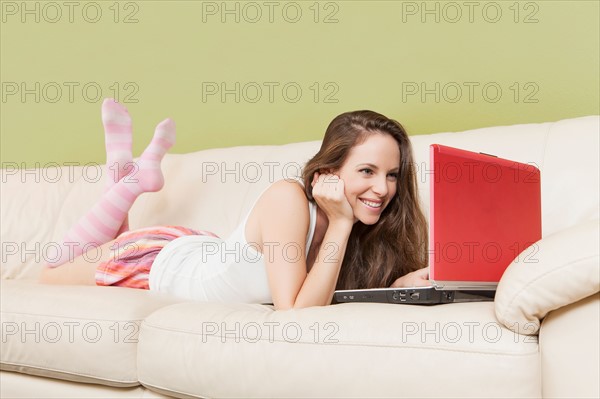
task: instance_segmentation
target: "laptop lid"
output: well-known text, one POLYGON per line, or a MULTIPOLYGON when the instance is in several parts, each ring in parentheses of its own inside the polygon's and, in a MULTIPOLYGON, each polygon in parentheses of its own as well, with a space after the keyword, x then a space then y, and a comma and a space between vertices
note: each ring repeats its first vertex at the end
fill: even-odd
POLYGON ((430 147, 430 161, 433 174, 430 178, 430 217, 429 254, 430 278, 436 287, 447 289, 494 289, 508 265, 514 260, 525 263, 535 261, 535 247, 528 248, 541 238, 541 205, 540 172, 535 166, 504 159, 488 154, 473 152, 433 143, 430 147))

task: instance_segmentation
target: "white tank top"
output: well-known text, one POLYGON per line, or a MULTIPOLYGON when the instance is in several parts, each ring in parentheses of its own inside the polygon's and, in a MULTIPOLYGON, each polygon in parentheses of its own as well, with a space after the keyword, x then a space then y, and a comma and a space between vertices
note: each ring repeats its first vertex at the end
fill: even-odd
MULTIPOLYGON (((245 228, 249 215, 266 189, 261 193, 241 223, 226 240, 214 237, 195 235, 180 237, 167 244, 158 254, 149 273, 149 290, 159 291, 196 301, 241 302, 246 303, 273 303, 267 277, 264 255, 257 251, 257 243, 248 243, 245 236, 245 228)), ((309 201, 310 222, 306 242, 306 259, 312 242, 316 225, 317 209, 315 202, 309 201)), ((282 247, 274 247, 280 251, 282 247)), ((302 185, 302 180, 297 179, 302 185)))

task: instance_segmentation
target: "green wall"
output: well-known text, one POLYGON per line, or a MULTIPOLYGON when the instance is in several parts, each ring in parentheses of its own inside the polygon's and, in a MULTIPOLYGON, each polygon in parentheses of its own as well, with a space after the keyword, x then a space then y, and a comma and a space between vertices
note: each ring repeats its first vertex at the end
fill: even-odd
POLYGON ((184 153, 208 148, 254 144, 273 144, 320 139, 330 119, 345 111, 369 108, 399 120, 414 134, 461 130, 495 125, 550 121, 599 113, 599 1, 425 1, 360 1, 235 2, 177 1, 111 1, 81 2, 1 1, 1 160, 32 166, 56 162, 104 162, 103 134, 100 117, 101 98, 114 96, 128 107, 134 119, 134 157, 139 155, 151 137, 155 125, 166 116, 176 119, 179 139, 171 152, 184 153), (222 99, 222 84, 228 92, 222 99))

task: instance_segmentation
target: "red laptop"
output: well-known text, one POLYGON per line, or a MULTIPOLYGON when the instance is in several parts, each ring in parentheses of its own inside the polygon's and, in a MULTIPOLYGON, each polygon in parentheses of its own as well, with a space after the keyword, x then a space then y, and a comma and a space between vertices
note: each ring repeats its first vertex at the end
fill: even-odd
POLYGON ((430 182, 431 191, 430 208, 430 278, 438 287, 471 289, 478 288, 495 288, 506 268, 519 254, 525 263, 532 254, 521 253, 541 238, 541 209, 540 172, 535 166, 502 159, 491 155, 467 151, 435 144, 430 146, 430 159, 433 166, 433 177, 430 182))
POLYGON ((428 304, 488 300, 493 300, 497 284, 505 270, 514 260, 526 266, 528 262, 535 262, 535 243, 541 239, 541 204, 540 171, 532 165, 504 159, 489 154, 473 152, 433 143, 430 147, 430 168, 434 173, 427 175, 430 180, 429 259, 431 287, 387 288, 336 291, 334 297, 337 302, 375 302, 428 304))

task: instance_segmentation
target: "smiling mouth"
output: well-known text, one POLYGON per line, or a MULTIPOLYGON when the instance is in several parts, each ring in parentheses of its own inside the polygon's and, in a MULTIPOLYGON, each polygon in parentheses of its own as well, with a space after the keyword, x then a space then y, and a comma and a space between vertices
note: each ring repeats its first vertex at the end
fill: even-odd
POLYGON ((378 209, 382 207, 383 203, 384 202, 375 202, 359 198, 360 201, 368 207, 372 209, 378 209))

